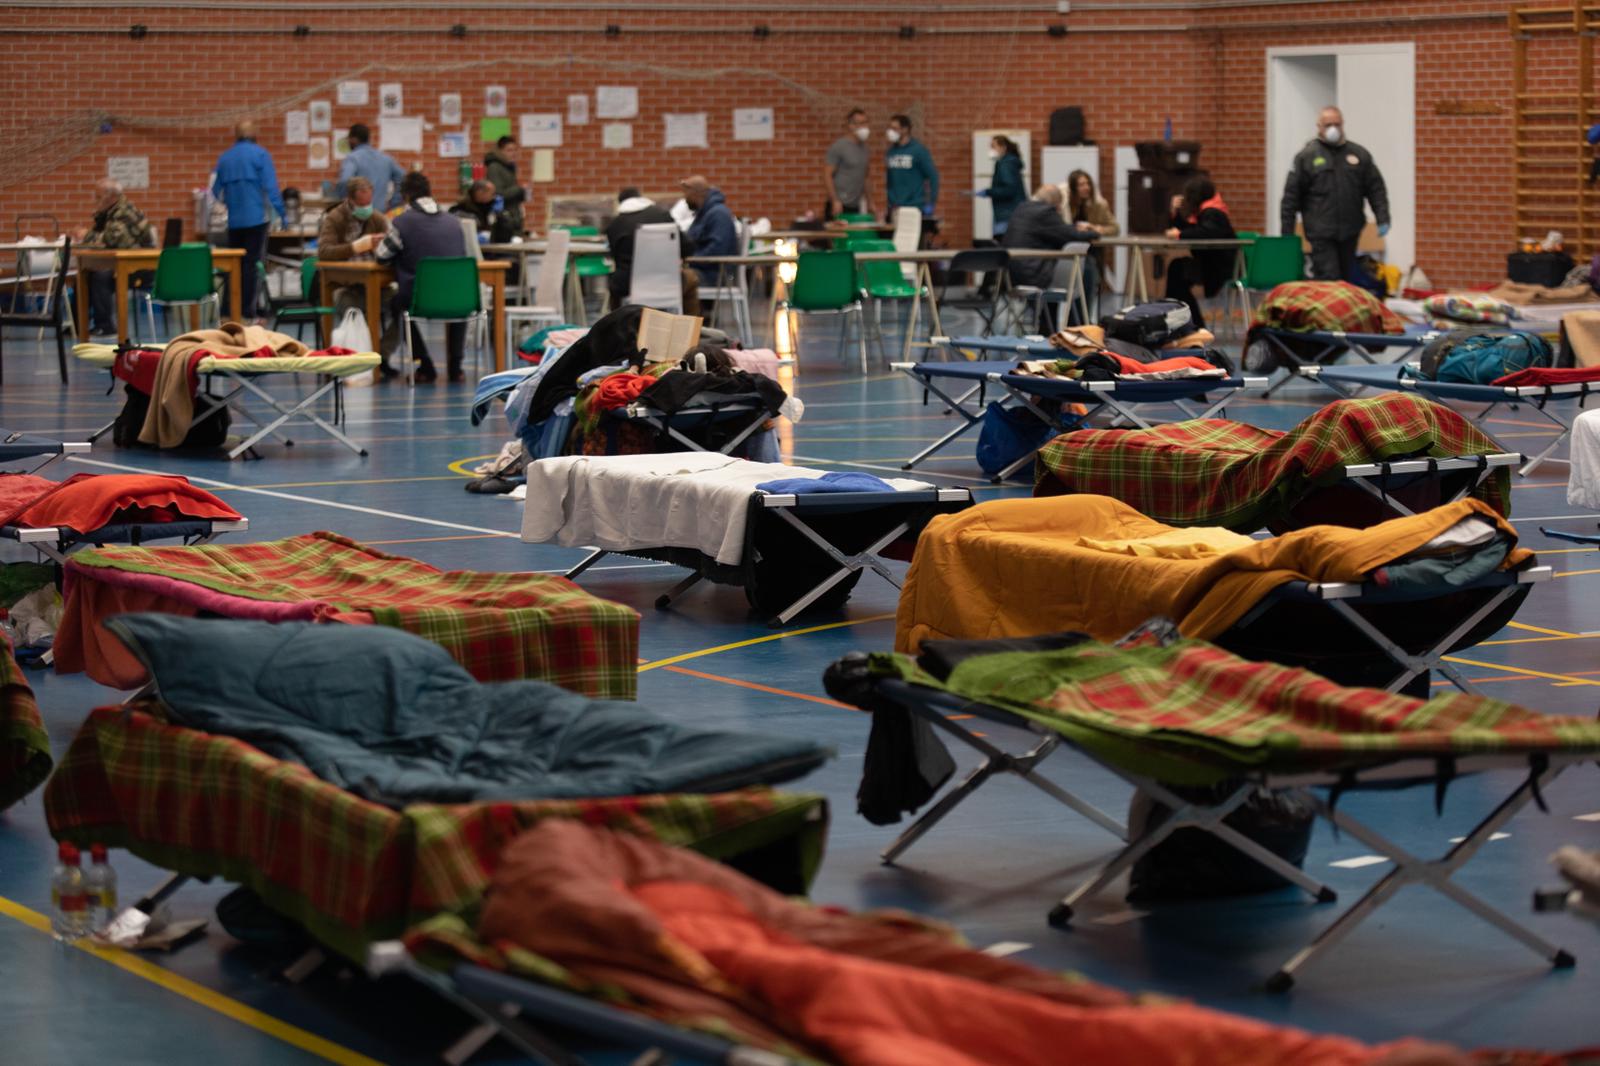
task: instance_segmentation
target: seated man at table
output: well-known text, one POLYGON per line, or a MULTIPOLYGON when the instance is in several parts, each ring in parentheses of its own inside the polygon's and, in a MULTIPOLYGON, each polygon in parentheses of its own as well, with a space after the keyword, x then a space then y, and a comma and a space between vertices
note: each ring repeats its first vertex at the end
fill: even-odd
MULTIPOLYGON (((680 182, 685 200, 694 213, 694 219, 687 232, 688 242, 686 256, 722 256, 739 254, 744 250, 738 247, 737 225, 720 189, 712 186, 704 176, 694 175, 680 182)), ((715 286, 718 273, 716 265, 696 267, 703 286, 715 286)))
MULTIPOLYGON (((376 260, 392 267, 396 275, 397 291, 393 303, 394 322, 398 323, 402 312, 410 307, 417 265, 423 258, 470 256, 464 232, 457 218, 442 210, 432 197, 429 179, 420 172, 409 172, 402 181, 401 190, 407 209, 396 217, 376 250, 376 260)), ((449 381, 455 384, 464 381, 462 366, 465 344, 466 322, 452 322, 445 325, 449 381)), ((419 384, 437 381, 437 372, 429 354, 419 323, 411 324, 413 352, 421 365, 414 378, 419 384)), ((400 347, 398 331, 392 330, 385 335, 382 346, 386 361, 383 365, 384 377, 392 377, 398 373, 387 360, 390 353, 400 347)))
MULTIPOLYGON (((389 228, 389 219, 375 207, 373 186, 367 178, 355 175, 345 183, 345 198, 324 214, 320 224, 317 247, 317 259, 331 262, 369 260, 389 228)), ((365 314, 364 292, 360 286, 345 285, 334 291, 335 320, 342 319, 346 310, 353 307, 365 314)), ((370 322, 369 329, 376 328, 370 322)))
POLYGON ((466 196, 450 208, 450 214, 473 221, 480 242, 508 243, 516 233, 509 214, 495 205, 499 197, 493 182, 480 179, 472 183, 466 196))
MULTIPOLYGON (((1097 232, 1079 227, 1066 221, 1061 213, 1062 195, 1058 186, 1048 183, 1038 187, 1032 197, 1014 209, 1000 243, 1004 248, 1058 250, 1071 243, 1095 241, 1100 236, 1097 232)), ((1009 274, 1013 285, 1034 287, 1039 289, 1066 288, 1073 268, 1072 261, 1065 259, 1028 258, 1012 257, 1009 263, 1009 274), (1057 285, 1058 269, 1061 283, 1057 285)), ((1054 331, 1054 305, 1041 303, 1039 330, 1047 334, 1054 331)), ((1076 311, 1076 303, 1069 310, 1069 324, 1076 311)))
MULTIPOLYGON (((619 192, 617 214, 606 226, 605 235, 615 269, 608 279, 612 308, 621 307, 627 302, 631 289, 635 239, 640 227, 650 224, 669 224, 674 221, 670 212, 649 198, 642 196, 637 188, 627 187, 619 192)), ((682 295, 685 314, 698 314, 698 275, 685 268, 683 272, 682 295)))
MULTIPOLYGON (((81 246, 109 249, 127 249, 155 247, 154 229, 143 213, 127 199, 120 183, 109 179, 102 179, 96 183, 96 201, 92 227, 80 228, 74 235, 74 241, 81 246)), ((91 335, 116 335, 115 273, 108 270, 85 271, 85 283, 88 287, 91 308, 88 330, 91 335)))

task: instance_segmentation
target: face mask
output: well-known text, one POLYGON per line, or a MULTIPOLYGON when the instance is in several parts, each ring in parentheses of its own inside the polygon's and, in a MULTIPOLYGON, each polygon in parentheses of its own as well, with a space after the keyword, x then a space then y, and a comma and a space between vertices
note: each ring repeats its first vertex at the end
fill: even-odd
POLYGON ((891 128, 886 131, 886 138, 891 143, 897 143, 902 138, 899 130, 891 128))
POLYGON ((353 207, 352 213, 355 218, 362 220, 366 220, 372 216, 374 209, 370 204, 366 206, 357 206, 353 207))
POLYGON ((855 134, 860 141, 866 141, 870 136, 870 128, 863 126, 855 129, 855 134))
POLYGON ((992 149, 988 152, 988 156, 991 161, 997 161, 1000 157, 1001 154, 998 150, 992 149))
POLYGON ((1323 132, 1322 138, 1326 143, 1333 144, 1339 144, 1342 140, 1342 131, 1339 125, 1334 124, 1326 127, 1323 132))

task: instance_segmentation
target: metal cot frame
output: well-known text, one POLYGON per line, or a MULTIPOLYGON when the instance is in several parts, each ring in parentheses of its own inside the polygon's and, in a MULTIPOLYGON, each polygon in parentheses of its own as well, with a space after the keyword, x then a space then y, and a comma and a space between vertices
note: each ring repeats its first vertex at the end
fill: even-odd
POLYGON ((1262 341, 1287 373, 1267 390, 1267 397, 1309 369, 1331 363, 1342 355, 1351 354, 1368 365, 1382 365, 1388 361, 1378 357, 1387 348, 1403 347, 1402 358, 1438 335, 1437 331, 1402 334, 1369 334, 1340 331, 1318 331, 1300 332, 1262 327, 1249 334, 1246 345, 1257 340, 1262 341), (1312 341, 1322 346, 1314 355, 1306 356, 1295 352, 1286 342, 1291 339, 1312 341))
POLYGON ((63 527, 30 527, 8 526, 0 527, 0 536, 31 547, 58 564, 65 562, 68 553, 89 545, 101 546, 108 543, 127 544, 136 547, 147 541, 180 538, 186 547, 210 543, 223 534, 248 530, 248 518, 235 520, 191 519, 167 523, 138 523, 118 524, 82 533, 63 527))

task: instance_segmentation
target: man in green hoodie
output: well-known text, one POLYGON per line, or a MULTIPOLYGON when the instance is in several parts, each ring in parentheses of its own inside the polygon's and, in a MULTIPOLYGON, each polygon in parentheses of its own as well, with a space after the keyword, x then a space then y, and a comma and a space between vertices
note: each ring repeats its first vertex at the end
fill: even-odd
POLYGON ((890 145, 886 157, 887 201, 890 218, 897 207, 915 207, 926 216, 932 216, 939 192, 939 173, 927 148, 912 137, 912 120, 903 114, 892 116, 886 135, 890 145))
POLYGON ((495 148, 485 154, 485 178, 493 183, 496 193, 501 202, 494 208, 502 215, 503 223, 519 236, 524 230, 524 204, 527 192, 518 182, 516 161, 511 157, 517 146, 515 139, 509 136, 501 136, 495 148))

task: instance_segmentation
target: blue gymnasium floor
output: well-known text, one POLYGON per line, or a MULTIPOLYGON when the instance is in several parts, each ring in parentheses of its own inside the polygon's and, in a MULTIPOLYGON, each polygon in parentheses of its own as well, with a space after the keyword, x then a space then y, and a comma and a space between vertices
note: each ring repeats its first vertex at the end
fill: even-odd
MULTIPOLYGON (((827 855, 813 898, 850 907, 904 907, 955 923, 978 947, 1011 941, 1030 964, 1078 971, 1119 987, 1165 992, 1268 1020, 1380 1041, 1412 1033, 1468 1046, 1567 1048, 1600 1042, 1596 976, 1600 971, 1600 925, 1567 915, 1530 916, 1530 891, 1552 881, 1545 859, 1562 843, 1600 847, 1600 793, 1592 767, 1573 768, 1547 792, 1550 814, 1528 808, 1457 879, 1578 956, 1577 969, 1551 973, 1528 951, 1427 890, 1409 888, 1304 975, 1290 996, 1264 995, 1255 985, 1333 916, 1296 892, 1131 913, 1113 890, 1068 933, 1046 926, 1046 909, 1110 848, 1111 838, 1012 779, 995 780, 890 869, 876 859, 896 831, 867 824, 853 810, 868 721, 822 696, 821 670, 843 652, 891 646, 895 590, 868 574, 841 615, 807 617, 777 634, 749 615, 740 590, 700 586, 666 614, 651 605, 679 572, 611 559, 582 579, 591 592, 630 604, 643 614, 640 703, 688 721, 811 736, 835 746, 838 758, 797 787, 825 792, 834 806, 827 855)), ((42 930, 52 853, 38 793, 0 818, 0 1028, 3 1063, 429 1063, 466 1028, 462 1017, 405 982, 372 983, 328 968, 295 987, 273 976, 287 960, 236 944, 214 924, 206 938, 171 955, 105 958, 58 945, 42 930)), ((495 452, 507 434, 498 414, 476 430, 467 423, 468 388, 351 390, 348 431, 371 448, 370 459, 308 434, 291 449, 268 445, 260 462, 238 462, 117 450, 104 441, 64 471, 148 470, 188 474, 247 513, 255 540, 326 528, 443 567, 561 571, 580 551, 519 543, 519 503, 462 493, 460 466, 495 452)), ((1535 589, 1513 626, 1468 654, 1464 670, 1491 694, 1556 714, 1594 715, 1600 683, 1600 552, 1541 537, 1538 524, 1594 532, 1598 515, 1576 514, 1565 504, 1563 466, 1547 466, 1516 486, 1514 522, 1559 578, 1535 589)), ((833 324, 806 328, 797 390, 808 410, 793 433, 792 462, 888 472, 949 424, 905 378, 878 370, 866 379, 835 364, 833 324)), ((8 338, 0 426, 79 439, 111 418, 121 399, 105 395, 105 374, 77 371, 66 390, 55 379, 54 356, 17 331, 8 338)), ((1437 818, 1431 789, 1346 796, 1343 806, 1407 848, 1436 855, 1506 793, 1507 777, 1458 780, 1437 818)), ((119 698, 82 676, 32 675, 58 756, 88 709, 119 698)), ((1382 870, 1332 866, 1367 850, 1319 824, 1306 867, 1352 901, 1382 870)), ((1125 810, 1128 787, 1065 752, 1046 769, 1107 811, 1125 810)), ((1239 402, 1233 416, 1286 428, 1332 397, 1306 390, 1272 403, 1239 402)), ((982 500, 1001 492, 977 477, 969 437, 922 469, 942 484, 971 485, 982 500)), ((113 855, 126 902, 158 882, 159 872, 124 854, 113 855)), ((1494 429, 1529 451, 1549 434, 1537 419, 1508 413, 1494 429)), ((225 887, 191 885, 173 902, 177 917, 206 915, 225 887)), ((497 1044, 473 1062, 519 1061, 497 1044)), ((629 1062, 633 1056, 601 1053, 592 1062, 629 1062)))

